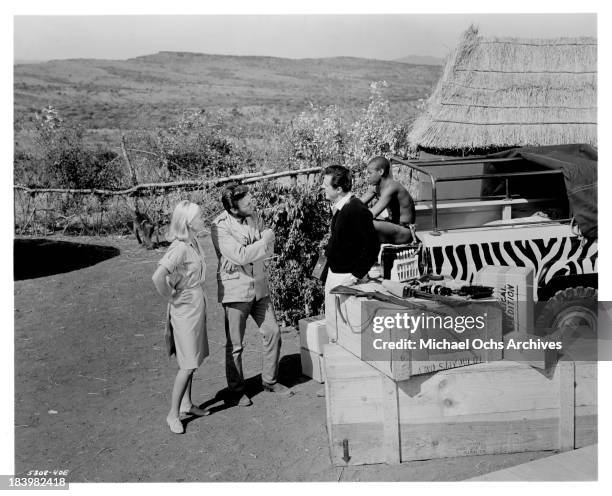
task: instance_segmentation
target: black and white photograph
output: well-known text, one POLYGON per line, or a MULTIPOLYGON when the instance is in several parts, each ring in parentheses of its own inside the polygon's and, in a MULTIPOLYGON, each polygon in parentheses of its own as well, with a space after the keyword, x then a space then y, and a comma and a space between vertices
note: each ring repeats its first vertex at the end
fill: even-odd
POLYGON ((392 482, 481 483, 551 482, 556 490, 566 483, 606 481, 605 456, 605 368, 611 359, 612 304, 598 269, 598 140, 599 62, 609 57, 598 42, 606 15, 578 4, 571 11, 423 12, 336 10, 188 11, 111 13, 17 9, 10 15, 12 49, 7 56, 7 161, 4 214, 13 232, 12 255, 6 255, 6 311, 3 433, 7 438, 0 469, 0 489, 91 489, 106 483, 392 482))

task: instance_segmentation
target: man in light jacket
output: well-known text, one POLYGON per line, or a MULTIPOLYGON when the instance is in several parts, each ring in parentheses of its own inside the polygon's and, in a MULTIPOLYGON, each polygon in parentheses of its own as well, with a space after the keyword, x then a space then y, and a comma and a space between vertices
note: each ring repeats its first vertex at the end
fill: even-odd
POLYGON ((242 365, 243 343, 247 319, 250 314, 259 328, 263 341, 263 357, 262 382, 264 390, 271 392, 292 395, 292 391, 277 382, 281 343, 280 332, 271 303, 267 278, 264 268, 264 259, 273 255, 274 235, 272 230, 263 228, 263 222, 254 209, 252 199, 247 187, 243 185, 232 185, 225 188, 221 200, 226 211, 214 219, 211 229, 211 236, 219 262, 217 275, 218 285, 218 298, 224 309, 226 341, 226 374, 231 400, 236 402, 239 406, 248 406, 253 403, 245 393, 245 384, 242 365))

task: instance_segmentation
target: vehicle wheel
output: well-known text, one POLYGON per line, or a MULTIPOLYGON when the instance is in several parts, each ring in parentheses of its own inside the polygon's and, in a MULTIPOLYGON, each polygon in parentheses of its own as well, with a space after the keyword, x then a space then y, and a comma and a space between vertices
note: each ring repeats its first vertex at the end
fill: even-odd
POLYGON ((593 288, 580 286, 558 291, 545 305, 537 319, 536 324, 536 329, 544 330, 549 329, 553 330, 566 327, 572 328, 585 327, 595 331, 597 327, 597 290, 593 288))

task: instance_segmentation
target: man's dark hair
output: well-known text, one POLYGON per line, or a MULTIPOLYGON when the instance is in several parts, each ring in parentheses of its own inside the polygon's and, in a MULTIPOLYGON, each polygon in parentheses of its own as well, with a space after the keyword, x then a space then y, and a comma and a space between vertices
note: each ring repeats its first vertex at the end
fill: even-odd
POLYGON ((379 156, 372 159, 367 165, 373 165, 377 170, 382 171, 383 176, 388 176, 390 169, 390 163, 384 156, 379 156))
POLYGON ((352 176, 350 171, 346 167, 339 165, 332 165, 324 168, 324 176, 331 175, 331 179, 330 183, 332 187, 336 188, 340 187, 346 193, 351 191, 352 185, 352 176))
POLYGON ((223 191, 221 200, 224 207, 227 212, 231 213, 231 209, 237 209, 237 203, 249 193, 248 186, 240 184, 234 183, 227 186, 223 191))

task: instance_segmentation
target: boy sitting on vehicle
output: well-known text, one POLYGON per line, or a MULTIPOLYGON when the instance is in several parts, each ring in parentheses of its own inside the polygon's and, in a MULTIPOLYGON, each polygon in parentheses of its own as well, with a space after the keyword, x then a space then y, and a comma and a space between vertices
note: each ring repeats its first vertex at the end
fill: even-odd
POLYGON ((374 217, 374 226, 380 241, 384 243, 401 244, 409 243, 416 240, 414 235, 415 207, 413 199, 405 187, 391 177, 389 161, 380 155, 371 160, 367 166, 367 179, 370 187, 361 198, 362 202, 367 205, 376 197, 377 201, 370 209, 374 217), (384 220, 376 218, 386 210, 388 218, 384 220))

